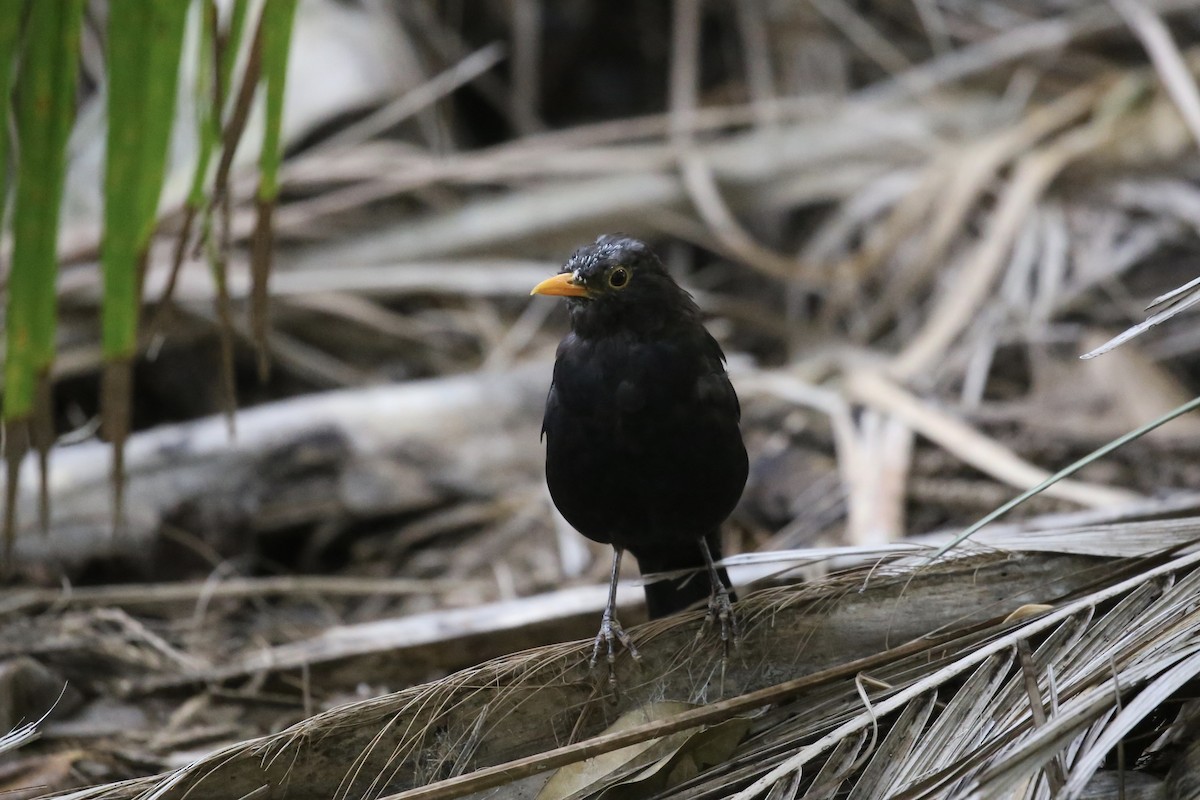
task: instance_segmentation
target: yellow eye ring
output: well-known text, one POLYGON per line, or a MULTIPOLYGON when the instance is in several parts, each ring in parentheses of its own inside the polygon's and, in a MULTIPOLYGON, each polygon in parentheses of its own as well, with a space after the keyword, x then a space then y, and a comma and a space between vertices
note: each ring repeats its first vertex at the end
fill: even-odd
POLYGON ((608 286, 614 289, 621 289, 628 285, 629 281, 629 275, 628 270, 623 267, 615 267, 609 272, 608 279, 608 286))

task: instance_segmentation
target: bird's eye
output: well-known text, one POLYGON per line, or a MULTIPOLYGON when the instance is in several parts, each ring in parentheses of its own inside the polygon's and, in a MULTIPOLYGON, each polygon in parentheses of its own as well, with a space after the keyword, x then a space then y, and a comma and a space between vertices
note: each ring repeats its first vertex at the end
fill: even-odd
POLYGON ((610 272, 608 278, 608 283, 611 288, 620 289, 626 286, 629 281, 629 275, 627 270, 622 267, 617 267, 610 272))

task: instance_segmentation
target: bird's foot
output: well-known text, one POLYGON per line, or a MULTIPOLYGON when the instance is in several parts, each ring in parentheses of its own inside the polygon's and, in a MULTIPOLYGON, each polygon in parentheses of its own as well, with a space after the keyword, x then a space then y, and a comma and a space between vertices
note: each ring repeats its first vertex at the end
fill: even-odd
POLYGON ((704 623, 697 637, 700 638, 709 627, 719 622, 720 628, 720 635, 725 655, 732 649, 737 650, 739 639, 739 630, 736 616, 728 590, 723 586, 719 586, 710 596, 707 612, 704 623))
POLYGON ((615 661, 615 653, 614 642, 618 642, 625 647, 634 660, 640 660, 641 656, 629 634, 624 630, 616 616, 610 609, 606 609, 602 618, 600 629, 596 636, 589 667, 594 668, 600 655, 602 644, 606 650, 606 659, 609 669, 609 682, 615 682, 615 674, 613 670, 613 665, 615 661))

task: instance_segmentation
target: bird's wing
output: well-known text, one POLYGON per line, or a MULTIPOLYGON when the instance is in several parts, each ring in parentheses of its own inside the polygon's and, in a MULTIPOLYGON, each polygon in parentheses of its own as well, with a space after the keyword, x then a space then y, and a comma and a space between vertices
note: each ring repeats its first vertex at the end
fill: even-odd
POLYGON ((548 421, 557 408, 558 400, 554 383, 552 380, 548 393, 545 405, 543 420, 540 433, 539 440, 544 440, 547 428, 548 421))
POLYGON ((740 422, 741 411, 739 399, 725 369, 725 354, 717 341, 707 330, 703 330, 704 343, 702 348, 708 361, 708 368, 702 374, 697 383, 697 390, 702 402, 724 409, 732 408, 736 422, 740 422))
POLYGON ((723 369, 710 371, 703 375, 697 380, 696 387, 697 396, 703 405, 714 407, 721 410, 732 410, 735 421, 740 422, 741 409, 739 400, 727 374, 723 369))

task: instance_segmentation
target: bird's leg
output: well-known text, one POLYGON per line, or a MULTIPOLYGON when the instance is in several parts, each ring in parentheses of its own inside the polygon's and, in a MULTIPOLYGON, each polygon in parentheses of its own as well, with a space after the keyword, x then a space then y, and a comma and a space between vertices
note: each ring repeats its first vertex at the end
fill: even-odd
POLYGON ((610 680, 614 680, 612 666, 615 660, 614 639, 624 645, 635 660, 640 660, 640 656, 632 640, 622 627, 616 616, 616 595, 619 576, 619 569, 623 554, 623 549, 615 546, 611 570, 608 601, 602 617, 600 629, 596 637, 589 666, 594 668, 603 642, 606 650, 610 673, 610 680))
POLYGON ((705 628, 717 620, 720 624, 722 642, 727 652, 731 643, 737 649, 739 634, 736 617, 728 591, 721 580, 706 540, 701 537, 699 544, 708 569, 711 591, 705 623, 705 628))

